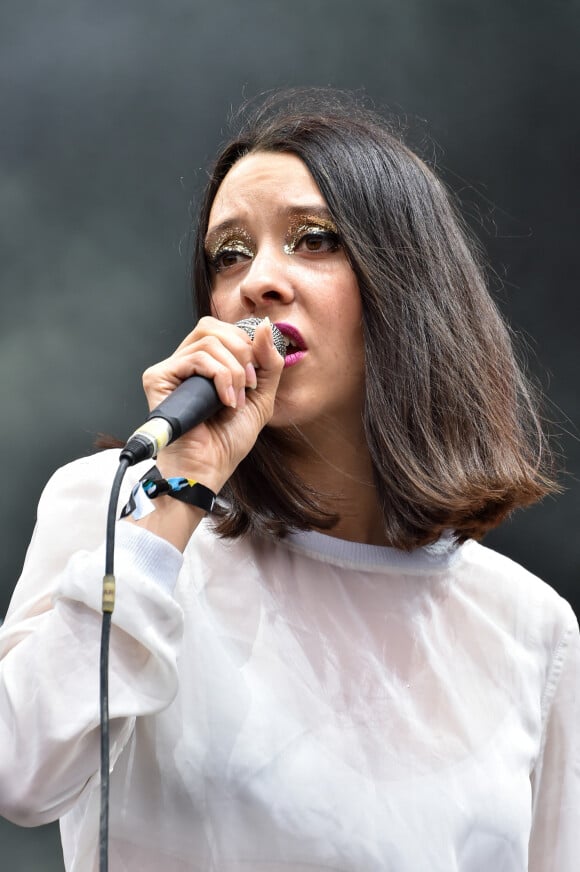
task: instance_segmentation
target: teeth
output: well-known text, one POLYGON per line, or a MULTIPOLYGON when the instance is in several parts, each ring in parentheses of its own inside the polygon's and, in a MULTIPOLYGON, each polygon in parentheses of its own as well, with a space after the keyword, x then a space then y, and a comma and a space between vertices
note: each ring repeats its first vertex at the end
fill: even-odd
POLYGON ((285 347, 287 348, 290 346, 291 342, 289 338, 285 336, 283 336, 285 347))

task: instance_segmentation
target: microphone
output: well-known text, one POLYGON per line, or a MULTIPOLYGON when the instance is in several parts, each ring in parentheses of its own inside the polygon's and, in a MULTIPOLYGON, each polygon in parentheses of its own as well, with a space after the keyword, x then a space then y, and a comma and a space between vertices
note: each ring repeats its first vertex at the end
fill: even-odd
MULTIPOLYGON (((188 431, 217 413, 223 406, 215 387, 213 380, 199 375, 194 375, 183 382, 150 413, 145 423, 134 432, 121 452, 120 458, 125 460, 131 466, 141 461, 156 457, 159 451, 188 431)), ((253 317, 236 322, 236 326, 244 330, 253 341, 257 326, 261 323, 261 319, 253 317)), ((286 342, 280 330, 273 323, 272 330, 274 345, 282 357, 286 357, 286 342)))

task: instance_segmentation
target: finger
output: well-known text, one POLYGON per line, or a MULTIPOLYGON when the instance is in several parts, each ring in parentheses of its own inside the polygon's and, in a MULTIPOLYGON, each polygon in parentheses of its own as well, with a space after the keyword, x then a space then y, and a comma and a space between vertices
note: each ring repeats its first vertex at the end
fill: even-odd
POLYGON ((278 374, 282 371, 284 364, 284 359, 275 347, 270 319, 267 316, 256 329, 253 344, 254 357, 260 370, 267 372, 272 372, 278 374))
POLYGON ((233 324, 216 319, 210 316, 205 316, 199 320, 192 332, 186 337, 177 350, 185 349, 205 338, 217 337, 223 345, 229 349, 244 365, 252 359, 252 343, 248 334, 233 324))
POLYGON ((257 363, 258 390, 248 395, 259 416, 262 427, 270 419, 273 412, 275 397, 284 365, 284 359, 274 346, 271 325, 267 320, 257 328, 254 340, 254 353, 257 363))
POLYGON ((214 383, 220 400, 224 405, 232 407, 243 406, 245 401, 245 388, 248 375, 245 368, 228 349, 223 346, 215 337, 209 337, 202 343, 203 347, 198 343, 194 350, 183 348, 167 360, 149 369, 144 373, 143 382, 146 394, 154 406, 184 381, 192 376, 197 375, 211 379, 214 383))

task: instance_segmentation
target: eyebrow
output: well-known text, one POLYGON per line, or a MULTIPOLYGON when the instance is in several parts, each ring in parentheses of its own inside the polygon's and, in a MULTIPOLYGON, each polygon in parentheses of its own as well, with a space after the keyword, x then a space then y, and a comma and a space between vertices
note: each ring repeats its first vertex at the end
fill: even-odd
MULTIPOLYGON (((310 205, 306 204, 305 205, 284 207, 278 210, 281 216, 290 220, 298 217, 311 218, 329 221, 333 220, 328 208, 319 204, 310 205)), ((243 226, 244 221, 234 217, 223 221, 209 229, 204 240, 204 244, 206 248, 210 248, 213 240, 227 232, 228 230, 239 229, 243 226)))

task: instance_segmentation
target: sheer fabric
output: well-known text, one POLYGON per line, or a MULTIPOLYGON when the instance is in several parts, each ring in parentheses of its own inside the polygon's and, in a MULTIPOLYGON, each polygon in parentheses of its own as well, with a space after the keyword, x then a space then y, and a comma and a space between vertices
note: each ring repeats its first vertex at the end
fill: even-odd
MULTIPOLYGON (((580 647, 577 623, 570 608, 553 590, 519 566, 472 541, 457 548, 450 538, 411 553, 346 542, 315 533, 296 534, 279 543, 259 540, 219 541, 207 521, 196 531, 184 556, 154 535, 119 522, 117 560, 118 596, 113 628, 110 703, 113 739, 110 872, 210 872, 338 870, 345 872, 576 872, 580 843, 580 647)), ((117 456, 111 452, 71 464, 55 474, 40 503, 37 528, 0 639, 0 812, 19 823, 33 825, 60 818, 66 866, 72 872, 96 870, 99 799, 98 672, 104 513, 117 456)), ((125 489, 143 472, 137 466, 130 474, 125 489)))

